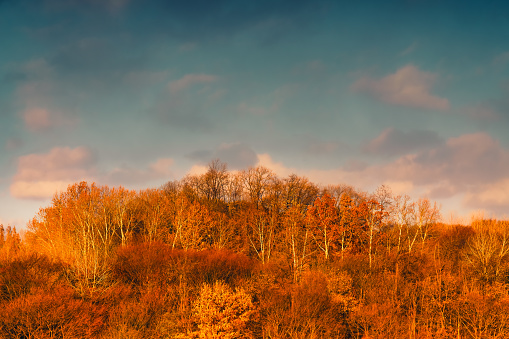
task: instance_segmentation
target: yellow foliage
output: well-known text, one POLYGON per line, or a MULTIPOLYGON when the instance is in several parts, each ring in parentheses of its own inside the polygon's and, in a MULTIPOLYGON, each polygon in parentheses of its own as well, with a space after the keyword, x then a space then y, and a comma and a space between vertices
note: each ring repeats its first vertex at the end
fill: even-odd
POLYGON ((234 291, 227 285, 221 281, 217 281, 212 285, 204 284, 201 289, 200 294, 194 305, 194 316, 198 324, 198 331, 191 333, 187 338, 227 339, 248 338, 252 337, 247 325, 256 313, 255 307, 252 301, 251 296, 242 289, 238 289, 234 291))

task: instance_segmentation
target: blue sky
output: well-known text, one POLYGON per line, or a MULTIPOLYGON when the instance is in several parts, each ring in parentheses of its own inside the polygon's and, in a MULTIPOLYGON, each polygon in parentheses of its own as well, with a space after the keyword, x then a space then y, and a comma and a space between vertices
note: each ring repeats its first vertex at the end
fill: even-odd
POLYGON ((242 1, 41 0, 0 0, 0 223, 23 227, 39 208, 48 205, 54 193, 79 180, 137 189, 155 187, 190 173, 200 173, 212 158, 221 158, 233 170, 262 164, 283 177, 294 172, 322 185, 345 183, 369 192, 381 184, 388 184, 395 194, 408 194, 415 198, 426 196, 441 203, 446 222, 451 213, 467 216, 471 211, 484 210, 489 216, 506 217, 509 204, 509 48, 509 8, 505 2, 409 0, 393 1, 242 1))

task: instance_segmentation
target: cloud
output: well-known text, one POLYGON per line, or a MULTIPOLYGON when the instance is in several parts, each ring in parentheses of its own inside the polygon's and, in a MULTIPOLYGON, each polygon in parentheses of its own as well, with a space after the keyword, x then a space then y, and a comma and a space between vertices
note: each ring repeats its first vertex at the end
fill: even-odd
POLYGON ((218 80, 218 76, 207 74, 188 74, 178 79, 170 82, 167 86, 156 98, 152 108, 150 108, 150 112, 160 119, 160 122, 171 125, 178 128, 184 128, 195 131, 197 130, 209 133, 215 128, 215 123, 221 119, 217 114, 213 120, 211 112, 215 109, 221 96, 221 92, 210 86, 197 86, 210 84, 218 80), (195 86, 199 87, 199 95, 189 90, 195 86))
POLYGON ((503 215, 507 218, 508 214, 507 207, 509 204, 509 178, 505 178, 497 182, 486 185, 475 191, 467 193, 464 199, 464 204, 472 208, 481 208, 491 210, 503 215))
POLYGON ((55 147, 47 153, 41 154, 32 154, 21 156, 18 160, 18 168, 10 188, 11 195, 17 198, 40 199, 44 199, 50 197, 57 191, 64 189, 70 184, 77 181, 84 180, 88 180, 95 175, 95 169, 96 159, 91 150, 85 147, 78 147, 74 148, 64 147, 55 147))
POLYGON ((22 115, 26 128, 32 131, 41 131, 48 130, 54 127, 60 127, 64 126, 69 127, 76 125, 78 119, 73 119, 64 115, 60 113, 54 112, 50 112, 49 110, 42 108, 36 107, 25 110, 22 115))
POLYGON ((388 156, 401 155, 435 146, 443 142, 436 132, 430 131, 415 130, 407 132, 392 128, 388 128, 381 132, 381 134, 377 137, 364 144, 363 149, 367 154, 376 154, 388 156))
POLYGON ((237 143, 224 143, 214 150, 201 150, 193 152, 188 157, 191 159, 200 161, 199 167, 195 168, 195 172, 200 171, 202 166, 214 159, 218 159, 227 164, 229 169, 238 170, 245 169, 254 166, 258 161, 258 156, 247 144, 239 142, 237 143))
POLYGON ((393 105, 435 110, 448 110, 450 105, 447 99, 434 96, 430 92, 437 79, 437 74, 422 71, 412 65, 408 65, 398 70, 394 73, 380 79, 375 79, 368 77, 363 77, 357 80, 352 86, 353 91, 366 93, 383 102, 393 105))
POLYGON ((31 130, 40 130, 49 128, 52 124, 50 120, 49 112, 47 110, 39 108, 35 108, 33 109, 29 109, 24 112, 23 117, 26 127, 31 130))
POLYGON ((148 183, 152 181, 164 179, 169 180, 173 175, 172 168, 174 164, 174 160, 171 158, 158 158, 157 160, 149 164, 146 168, 140 169, 127 166, 116 167, 110 171, 99 176, 97 180, 109 185, 136 186, 148 183))
POLYGON ((168 86, 169 89, 172 94, 175 94, 197 84, 205 84, 217 81, 217 76, 206 74, 188 74, 177 80, 170 82, 168 86))
POLYGON ((355 172, 346 170, 343 168, 323 169, 303 169, 288 167, 281 162, 274 161, 270 155, 266 153, 262 154, 257 154, 258 160, 257 166, 262 166, 267 168, 274 172, 278 176, 283 178, 288 176, 294 174, 308 178, 311 182, 322 185, 348 184, 361 189, 368 189, 377 184, 377 181, 365 175, 362 171, 355 172))
POLYGON ((88 147, 55 147, 47 153, 25 155, 18 159, 18 167, 10 188, 11 195, 16 198, 29 199, 45 199, 53 196, 55 192, 65 190, 69 184, 81 181, 92 181, 108 185, 137 186, 150 183, 155 180, 168 179, 173 175, 172 167, 175 161, 171 158, 159 158, 141 169, 124 166, 116 167, 107 171, 100 171, 97 167, 97 157, 88 147))
POLYGON ((7 140, 5 145, 5 149, 9 151, 17 149, 23 146, 24 145, 24 141, 22 139, 18 138, 11 138, 7 140))
POLYGON ((443 199, 458 197, 463 200, 463 208, 477 208, 482 207, 492 212, 500 214, 503 204, 509 202, 504 189, 508 187, 509 177, 507 170, 509 166, 509 151, 501 146, 499 142, 486 133, 473 133, 450 138, 445 142, 433 148, 421 150, 413 154, 406 154, 391 162, 385 164, 369 166, 361 172, 363 176, 381 181, 407 181, 412 183, 414 187, 425 191, 430 198, 437 199, 443 199))
POLYGON ((474 119, 486 121, 487 120, 496 120, 500 118, 500 113, 489 105, 485 104, 480 104, 476 106, 466 107, 461 110, 461 114, 465 115, 474 119))
MULTIPOLYGON (((382 184, 386 184, 392 188, 394 193, 414 195, 414 199, 423 194, 431 198, 441 200, 454 198, 462 202, 462 209, 483 208, 500 216, 507 213, 506 209, 509 204, 509 188, 509 149, 504 148, 497 140, 485 133, 473 133, 450 138, 444 141, 438 142, 434 136, 428 140, 434 141, 425 148, 414 149, 412 153, 400 155, 397 159, 380 164, 374 164, 362 163, 358 165, 347 164, 341 167, 325 170, 314 169, 310 170, 287 167, 282 163, 273 160, 269 154, 258 154, 258 165, 264 166, 272 170, 277 174, 283 177, 293 173, 309 178, 313 182, 326 185, 345 183, 362 190, 370 191, 382 184)), ((409 136, 403 133, 403 141, 409 136)), ((381 135, 391 135, 387 132, 381 135)))
POLYGON ((416 42, 414 42, 410 45, 404 50, 400 53, 400 56, 404 56, 412 53, 416 50, 419 44, 416 42))

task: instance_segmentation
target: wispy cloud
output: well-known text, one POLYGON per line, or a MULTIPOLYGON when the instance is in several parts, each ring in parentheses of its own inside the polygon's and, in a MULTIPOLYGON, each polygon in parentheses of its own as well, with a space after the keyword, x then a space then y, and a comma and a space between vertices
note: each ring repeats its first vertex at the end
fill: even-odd
POLYGON ((169 83, 168 87, 171 93, 174 94, 189 88, 194 85, 201 84, 205 84, 217 81, 218 77, 213 75, 207 74, 188 74, 177 80, 173 81, 169 83))
POLYGON ((437 81, 438 75, 434 73, 422 71, 412 65, 408 65, 398 70, 394 73, 379 79, 375 79, 367 76, 359 79, 352 85, 352 89, 358 92, 366 93, 383 102, 394 105, 435 110, 448 110, 450 105, 448 100, 431 94, 431 90, 433 86, 437 81))

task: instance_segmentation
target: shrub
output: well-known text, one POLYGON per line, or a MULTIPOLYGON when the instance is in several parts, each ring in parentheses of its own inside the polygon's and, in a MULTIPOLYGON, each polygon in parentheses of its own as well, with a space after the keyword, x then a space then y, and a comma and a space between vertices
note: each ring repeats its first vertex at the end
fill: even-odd
POLYGON ((242 254, 237 254, 227 250, 204 250, 200 251, 190 250, 172 250, 170 246, 159 242, 153 242, 128 246, 118 250, 117 255, 111 266, 114 279, 120 282, 139 286, 150 284, 159 285, 173 283, 180 283, 182 279, 189 281, 195 285, 199 285, 204 282, 209 283, 219 280, 232 284, 239 280, 249 278, 255 266, 255 261, 242 254))
POLYGON ((65 266, 59 263, 52 262, 45 256, 33 254, 26 257, 20 257, 6 263, 0 263, 0 300, 11 300, 18 297, 29 294, 34 289, 45 290, 49 290, 58 285, 65 280, 65 266))
POLYGON ((242 289, 238 289, 234 291, 227 285, 220 281, 216 281, 213 285, 205 284, 201 288, 199 296, 194 305, 194 316, 198 325, 198 331, 193 332, 186 337, 193 338, 205 338, 209 339, 220 338, 230 339, 241 338, 248 338, 252 336, 250 331, 248 325, 256 313, 255 307, 250 296, 242 289))
POLYGON ((13 338, 94 338, 102 332, 107 321, 107 312, 105 308, 75 297, 73 291, 69 288, 60 288, 50 292, 39 291, 35 294, 21 297, 1 305, 0 312, 0 331, 5 339, 13 338))

